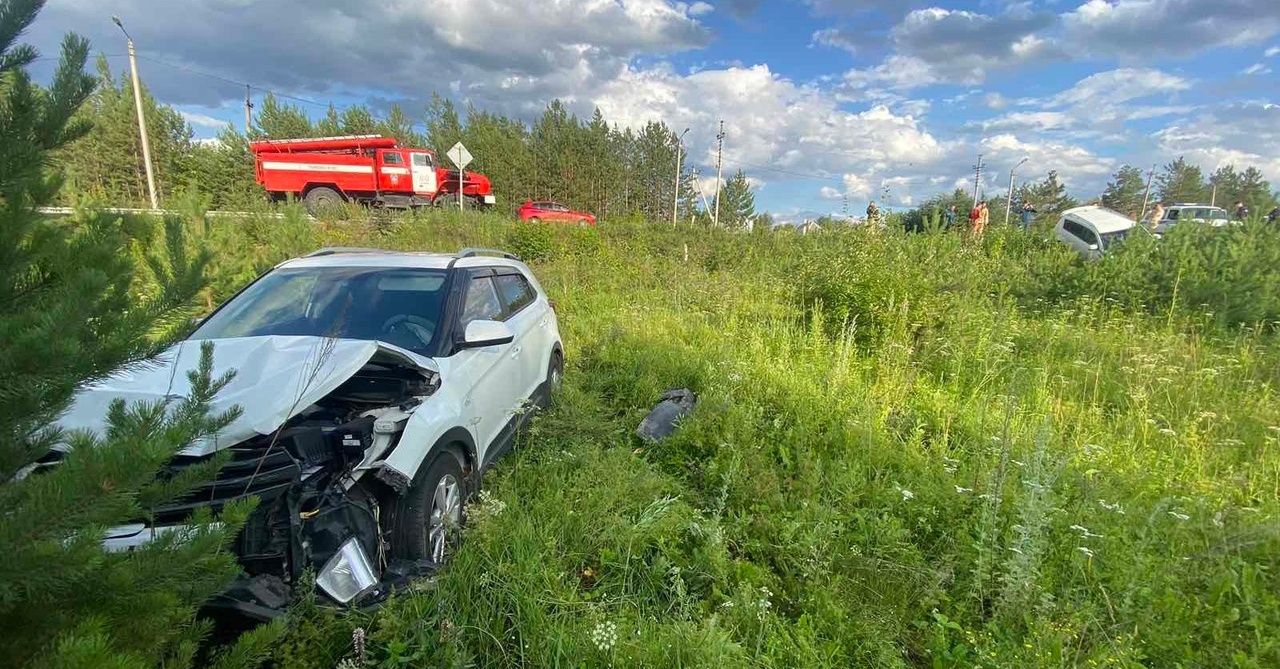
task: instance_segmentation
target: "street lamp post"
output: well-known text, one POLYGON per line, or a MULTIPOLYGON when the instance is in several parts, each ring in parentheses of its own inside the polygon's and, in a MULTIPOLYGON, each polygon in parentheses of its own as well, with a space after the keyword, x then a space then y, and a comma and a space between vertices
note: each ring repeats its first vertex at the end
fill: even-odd
POLYGON ((1005 226, 1008 227, 1012 203, 1012 200, 1014 181, 1016 170, 1022 165, 1028 161, 1028 158, 1024 158, 1011 169, 1010 175, 1009 188, 1007 196, 1005 226))
POLYGON ((118 16, 113 16, 112 19, 125 35, 127 40, 127 48, 130 64, 137 117, 139 128, 150 203, 153 210, 159 209, 154 177, 153 166, 150 151, 149 140, 145 121, 134 42, 118 16))
POLYGON ((683 138, 691 129, 687 128, 678 136, 676 149, 677 151, 675 177, 675 191, 673 203, 673 226, 678 225, 678 214, 680 193, 681 175, 682 144, 683 138))

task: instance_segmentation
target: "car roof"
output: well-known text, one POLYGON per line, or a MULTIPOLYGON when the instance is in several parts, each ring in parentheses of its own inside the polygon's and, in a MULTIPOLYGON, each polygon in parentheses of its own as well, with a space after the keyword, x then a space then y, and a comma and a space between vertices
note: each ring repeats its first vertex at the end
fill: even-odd
POLYGON ((1135 227, 1135 221, 1115 211, 1101 206, 1091 205, 1071 209, 1064 212, 1063 216, 1070 216, 1090 224, 1098 233, 1103 234, 1125 230, 1135 227))
POLYGON ((440 269, 503 266, 515 268, 527 273, 531 273, 525 264, 512 255, 502 256, 500 251, 485 249, 464 249, 456 253, 420 252, 357 248, 325 248, 303 257, 282 262, 278 267, 297 268, 330 267, 366 267, 440 269))

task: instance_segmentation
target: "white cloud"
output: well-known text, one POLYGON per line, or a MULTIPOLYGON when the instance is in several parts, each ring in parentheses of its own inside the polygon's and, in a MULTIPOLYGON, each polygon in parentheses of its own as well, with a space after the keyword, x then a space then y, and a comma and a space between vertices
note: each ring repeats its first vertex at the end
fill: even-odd
POLYGON ((1096 55, 1128 55, 1145 58, 1155 55, 1185 55, 1220 46, 1240 46, 1264 41, 1280 32, 1280 4, 1273 0, 1090 0, 1061 17, 1067 41, 1088 53, 1096 55))
POLYGON ((935 161, 945 150, 912 116, 898 115, 881 105, 859 112, 845 111, 834 96, 814 86, 798 84, 773 73, 766 65, 700 71, 683 76, 668 68, 626 69, 618 79, 602 87, 594 101, 607 117, 627 126, 637 126, 651 120, 662 120, 673 126, 691 126, 690 146, 705 147, 694 159, 704 165, 714 165, 714 135, 719 119, 726 119, 725 172, 741 167, 763 178, 780 180, 792 173, 841 173, 850 165, 903 165, 935 161))
POLYGON ((204 114, 180 110, 179 114, 189 125, 200 127, 214 129, 221 129, 231 124, 227 121, 204 114))
POLYGON ((1251 165, 1258 167, 1270 181, 1280 181, 1280 105, 1257 102, 1242 102, 1223 105, 1208 112, 1172 124, 1155 134, 1159 154, 1165 156, 1183 156, 1210 171, 1226 164, 1233 164, 1240 168, 1251 165))
POLYGON ((1046 98, 1031 98, 1019 101, 1019 107, 1033 107, 1036 111, 1019 111, 983 121, 979 124, 985 131, 1012 132, 1027 130, 1039 132, 1070 131, 1070 137, 1097 137, 1105 130, 1120 131, 1126 122, 1186 113, 1194 106, 1166 104, 1194 86, 1192 81, 1154 69, 1123 68, 1094 74, 1077 81, 1072 87, 1046 98))
POLYGON ((1280 55, 1280 46, 1268 48, 1264 53, 1265 57, 1270 58, 1280 55))
POLYGON ((687 11, 688 15, 694 17, 706 15, 714 11, 714 6, 706 2, 699 1, 689 5, 687 11))
POLYGON ((1262 63, 1256 63, 1241 70, 1240 74, 1246 76, 1270 74, 1273 71, 1269 67, 1262 63))
POLYGON ((1154 69, 1123 68, 1094 74, 1082 79, 1070 88, 1054 96, 1048 101, 1048 106, 1053 107, 1086 105, 1094 107, 1100 104, 1114 105, 1162 93, 1184 91, 1191 88, 1191 82, 1183 78, 1154 69))
MULTIPOLYGON (((712 35, 695 15, 705 7, 661 0, 563 0, 537 4, 519 0, 402 0, 353 3, 346 0, 237 0, 228 3, 205 0, 114 0, 111 10, 122 17, 147 58, 201 67, 222 76, 273 89, 318 97, 372 89, 420 101, 456 82, 467 98, 502 112, 540 108, 547 98, 588 91, 613 77, 636 56, 670 54, 707 45, 712 35)), ((104 17, 100 0, 52 0, 35 24, 28 39, 52 52, 65 30, 81 31, 101 48, 117 52, 120 34, 104 17)), ((243 96, 243 88, 168 68, 155 62, 142 62, 148 82, 157 96, 171 103, 212 105, 243 96)))
POLYGON ((857 45, 856 40, 839 28, 830 27, 815 31, 811 37, 811 46, 820 46, 840 49, 852 53, 856 53, 857 49, 857 45))

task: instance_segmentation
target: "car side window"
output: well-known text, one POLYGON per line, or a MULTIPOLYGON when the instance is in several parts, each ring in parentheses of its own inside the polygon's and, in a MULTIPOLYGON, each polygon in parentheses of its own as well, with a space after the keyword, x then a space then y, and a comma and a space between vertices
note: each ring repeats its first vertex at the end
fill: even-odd
POLYGON ((411 155, 412 163, 415 167, 432 167, 432 166, 429 154, 421 153, 415 153, 411 155))
POLYGON ((566 213, 570 211, 569 206, 561 204, 557 204, 555 209, 559 212, 566 213))
POLYGON ((383 165, 402 165, 403 163, 402 156, 398 153, 383 153, 383 165))
POLYGON ((491 277, 472 277, 466 289, 463 312, 460 321, 460 325, 463 329, 473 320, 502 320, 502 306, 491 277))
POLYGON ((536 297, 534 290, 527 280, 521 274, 505 274, 495 277, 500 296, 508 316, 513 315, 535 301, 536 297))
POLYGON ((1179 216, 1180 210, 1172 209, 1166 212, 1165 218, 1169 220, 1177 220, 1179 216))

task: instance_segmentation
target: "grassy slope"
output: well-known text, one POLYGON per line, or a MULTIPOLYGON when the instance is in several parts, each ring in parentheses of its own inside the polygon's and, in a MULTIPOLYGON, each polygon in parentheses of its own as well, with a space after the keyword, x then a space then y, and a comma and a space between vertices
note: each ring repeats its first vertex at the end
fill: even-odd
POLYGON ((367 629, 370 663, 379 666, 767 666, 772 667, 1275 666, 1280 663, 1280 543, 1277 539, 1280 404, 1275 399, 1277 348, 1271 336, 1218 327, 1175 309, 1152 318, 1108 300, 1063 300, 1043 285, 1077 272, 1066 258, 1022 237, 994 235, 981 246, 953 237, 736 235, 621 227, 596 231, 519 229, 497 221, 401 220, 384 225, 334 224, 317 233, 301 222, 248 222, 210 232, 224 246, 221 294, 276 259, 318 244, 448 249, 475 244, 505 246, 539 258, 534 267, 557 303, 570 366, 565 390, 555 410, 539 418, 523 446, 486 481, 487 499, 475 509, 465 545, 436 587, 404 596, 373 617, 301 610, 276 659, 285 667, 331 667, 346 653, 352 627, 367 629), (699 408, 671 441, 645 446, 631 432, 662 390, 682 385, 701 393, 699 408))

